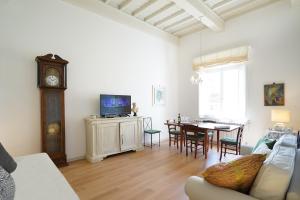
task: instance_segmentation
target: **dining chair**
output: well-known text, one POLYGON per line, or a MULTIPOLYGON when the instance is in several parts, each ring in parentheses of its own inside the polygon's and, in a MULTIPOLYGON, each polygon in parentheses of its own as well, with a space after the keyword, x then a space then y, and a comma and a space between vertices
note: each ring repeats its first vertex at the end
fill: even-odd
POLYGON ((241 125, 238 130, 235 138, 231 137, 225 137, 220 140, 221 144, 220 159, 219 158, 220 162, 222 160, 223 150, 224 148, 224 156, 226 156, 226 153, 238 155, 240 155, 241 143, 242 138, 244 129, 244 125, 241 125), (235 152, 227 152, 227 150, 233 151, 235 152))
POLYGON ((185 124, 182 128, 184 132, 185 136, 186 155, 187 157, 188 155, 188 149, 189 147, 192 153, 194 148, 195 151, 194 157, 196 158, 197 156, 197 151, 199 150, 198 146, 201 146, 202 148, 203 154, 205 154, 205 129, 195 126, 196 125, 185 124), (193 146, 194 144, 194 147, 193 146))
POLYGON ((160 145, 160 135, 161 131, 159 130, 152 129, 152 118, 150 117, 145 117, 147 118, 143 118, 143 122, 144 134, 144 146, 146 146, 145 142, 145 138, 146 134, 150 134, 151 138, 151 149, 153 144, 152 141, 153 141, 152 138, 153 140, 152 136, 155 134, 158 134, 159 136, 159 147, 160 145))
MULTIPOLYGON (((212 150, 213 144, 213 139, 215 131, 213 130, 209 130, 208 133, 208 135, 210 143, 210 147, 212 150)), ((216 121, 212 120, 204 120, 201 122, 206 123, 216 123, 216 121)))
POLYGON ((167 120, 167 124, 169 135, 169 145, 170 147, 172 142, 173 142, 175 146, 176 143, 177 148, 177 150, 179 146, 178 145, 179 140, 181 136, 181 135, 180 131, 176 129, 175 120, 167 120))

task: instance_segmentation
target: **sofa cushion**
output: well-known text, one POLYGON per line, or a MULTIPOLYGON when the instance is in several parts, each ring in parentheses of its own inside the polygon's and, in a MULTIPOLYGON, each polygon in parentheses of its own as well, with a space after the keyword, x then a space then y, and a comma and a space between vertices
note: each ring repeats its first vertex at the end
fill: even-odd
POLYGON ((274 148, 278 147, 279 145, 281 146, 285 146, 290 147, 297 148, 297 136, 290 134, 286 134, 282 136, 281 136, 279 140, 278 140, 274 146, 274 148))
POLYGON ((287 193, 286 200, 300 200, 300 166, 300 151, 298 148, 296 155, 295 161, 295 165, 292 179, 290 183, 290 185, 287 193))
POLYGON ((266 160, 260 170, 254 182, 250 192, 250 195, 259 199, 264 200, 283 200, 287 191, 293 173, 294 167, 294 161, 296 150, 296 148, 278 145, 274 147, 272 152, 266 160))
POLYGON ((240 192, 247 193, 249 190, 258 172, 266 157, 266 155, 258 154, 252 154, 245 156, 241 157, 233 161, 226 163, 220 163, 212 166, 206 169, 206 171, 202 174, 205 180, 210 183, 220 187, 223 187, 235 190, 240 192))

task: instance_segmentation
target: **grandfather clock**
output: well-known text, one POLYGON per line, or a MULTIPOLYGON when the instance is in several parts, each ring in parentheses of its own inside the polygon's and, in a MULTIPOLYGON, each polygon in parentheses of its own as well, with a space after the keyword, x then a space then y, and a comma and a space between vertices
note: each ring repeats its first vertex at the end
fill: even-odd
POLYGON ((44 56, 36 56, 37 66, 37 75, 38 87, 40 88, 41 106, 41 117, 42 151, 47 153, 53 161, 58 167, 65 166, 67 165, 66 159, 65 148, 65 117, 64 96, 64 92, 67 87, 67 67, 68 61, 65 60, 56 55, 48 54, 44 56))

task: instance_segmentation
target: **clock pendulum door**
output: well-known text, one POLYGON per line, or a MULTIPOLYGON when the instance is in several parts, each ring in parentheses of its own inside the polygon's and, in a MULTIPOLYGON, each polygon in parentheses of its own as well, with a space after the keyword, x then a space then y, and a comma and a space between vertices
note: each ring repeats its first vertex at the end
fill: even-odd
POLYGON ((64 113, 64 91, 55 89, 41 89, 41 101, 42 117, 41 115, 42 121, 42 140, 44 143, 42 146, 42 151, 47 152, 54 162, 59 166, 66 165, 65 144, 65 140, 64 113))

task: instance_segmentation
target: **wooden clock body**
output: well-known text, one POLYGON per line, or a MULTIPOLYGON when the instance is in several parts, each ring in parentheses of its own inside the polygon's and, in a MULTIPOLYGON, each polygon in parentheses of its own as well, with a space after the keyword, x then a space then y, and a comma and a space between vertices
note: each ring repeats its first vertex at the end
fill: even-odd
POLYGON ((64 92, 67 87, 66 80, 67 82, 67 71, 66 67, 69 61, 64 60, 56 55, 48 54, 44 56, 40 56, 36 57, 38 72, 38 87, 40 88, 41 106, 41 117, 42 151, 47 153, 53 161, 58 167, 65 166, 67 165, 66 159, 65 146, 65 115, 64 96, 64 92))

